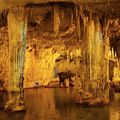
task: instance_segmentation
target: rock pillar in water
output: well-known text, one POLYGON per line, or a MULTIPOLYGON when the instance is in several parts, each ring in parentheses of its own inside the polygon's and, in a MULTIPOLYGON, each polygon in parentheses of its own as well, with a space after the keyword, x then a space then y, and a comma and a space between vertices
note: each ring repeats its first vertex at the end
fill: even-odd
POLYGON ((27 28, 27 17, 26 17, 24 8, 20 8, 16 7, 18 8, 12 8, 9 10, 8 17, 8 23, 9 41, 9 75, 9 86, 8 84, 9 99, 8 103, 7 103, 5 108, 6 110, 17 111, 23 110, 25 109, 24 98, 23 84, 24 78, 24 66, 25 56, 26 46, 27 28))
MULTIPOLYGON (((79 93, 77 101, 82 104, 94 105, 97 104, 105 104, 109 103, 109 86, 108 82, 109 78, 108 74, 109 70, 108 57, 108 55, 106 59, 106 55, 108 54, 108 47, 104 47, 106 41, 107 43, 108 41, 108 37, 103 38, 103 34, 100 22, 99 23, 99 18, 97 17, 93 20, 91 16, 86 23, 85 38, 84 36, 85 40, 82 41, 85 42, 85 46, 83 49, 85 52, 83 56, 84 57, 83 60, 84 65, 81 65, 82 72, 80 74, 81 78, 79 83, 78 92, 79 93)), ((104 34, 106 34, 105 32, 104 34)))

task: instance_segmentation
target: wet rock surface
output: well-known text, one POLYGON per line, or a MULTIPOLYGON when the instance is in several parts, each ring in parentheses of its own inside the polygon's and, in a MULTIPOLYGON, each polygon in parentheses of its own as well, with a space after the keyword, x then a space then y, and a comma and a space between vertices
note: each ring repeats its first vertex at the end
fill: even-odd
POLYGON ((119 92, 120 94, 120 81, 111 81, 110 84, 111 89, 114 89, 115 92, 119 92))
MULTIPOLYGON (((80 41, 76 41, 76 37, 75 39, 74 36, 69 38, 62 38, 54 37, 53 35, 52 39, 49 37, 43 38, 45 37, 40 37, 37 33, 39 32, 37 31, 32 30, 32 28, 30 28, 31 30, 29 31, 28 29, 28 37, 26 49, 26 53, 25 68, 24 72, 25 74, 25 84, 24 84, 26 88, 30 87, 34 87, 36 83, 39 83, 39 85, 49 85, 47 84, 51 81, 58 81, 60 77, 56 76, 56 72, 55 69, 57 69, 59 73, 60 72, 68 72, 69 70, 73 72, 75 75, 75 72, 74 72, 76 68, 79 64, 81 57, 80 59, 81 53, 81 43, 80 41)), ((1 27, 0 32, 0 57, 1 55, 0 62, 0 79, 4 81, 5 81, 5 86, 9 85, 8 84, 9 68, 9 48, 8 33, 8 29, 5 27, 1 27)), ((63 83, 66 84, 68 83, 63 83)))
POLYGON ((3 91, 4 91, 4 81, 0 80, 0 92, 3 91))
POLYGON ((0 30, 0 80, 3 81, 8 81, 8 77, 9 67, 9 58, 8 49, 9 45, 8 36, 8 32, 6 27, 1 27, 0 30))
POLYGON ((80 94, 76 96, 76 102, 82 105, 92 106, 96 106, 99 105, 97 106, 101 105, 105 105, 109 103, 109 99, 106 97, 107 98, 103 97, 97 97, 95 98, 93 94, 89 92, 86 92, 82 90, 80 90, 79 93, 80 94))

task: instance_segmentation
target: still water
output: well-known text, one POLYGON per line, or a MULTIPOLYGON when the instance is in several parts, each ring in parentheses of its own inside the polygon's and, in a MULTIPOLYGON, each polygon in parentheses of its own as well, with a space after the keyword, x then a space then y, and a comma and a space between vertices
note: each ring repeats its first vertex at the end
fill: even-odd
POLYGON ((73 95, 73 92, 71 88, 41 88, 37 89, 29 89, 25 91, 25 98, 27 107, 27 111, 23 113, 8 113, 3 110, 0 110, 0 120, 120 120, 120 94, 115 94, 114 98, 109 105, 102 107, 83 107, 75 103, 73 95))

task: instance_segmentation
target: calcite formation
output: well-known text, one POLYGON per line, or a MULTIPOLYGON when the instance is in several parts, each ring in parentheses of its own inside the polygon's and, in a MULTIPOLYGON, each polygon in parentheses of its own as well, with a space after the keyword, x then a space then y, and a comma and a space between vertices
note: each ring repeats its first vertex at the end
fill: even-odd
MULTIPOLYGON (((56 68, 60 73, 61 71, 65 72, 70 71, 74 73, 76 73, 76 71, 78 68, 79 63, 81 59, 81 42, 80 42, 76 44, 76 40, 62 39, 55 39, 51 41, 52 40, 40 39, 36 39, 37 37, 36 35, 36 38, 30 39, 27 40, 25 59, 25 71, 24 69, 25 81, 24 86, 25 88, 34 87, 34 83, 38 81, 40 85, 48 85, 49 82, 53 81, 57 81, 59 80, 58 76, 56 77, 55 75, 57 74, 55 70, 56 68)), ((3 35, 4 35, 1 41, 1 58, 2 58, 0 63, 3 67, 0 72, 4 74, 0 74, 1 76, 1 80, 6 81, 5 84, 8 85, 9 75, 9 53, 8 51, 9 45, 7 28, 3 27, 5 28, 1 28, 4 30, 3 35)))
MULTIPOLYGON (((64 72, 71 71, 74 73, 77 66, 75 58, 76 59, 81 57, 81 48, 78 47, 78 45, 70 46, 67 49, 66 46, 64 43, 65 41, 61 39, 62 40, 54 40, 45 42, 42 38, 42 40, 32 39, 34 40, 30 40, 32 41, 28 43, 28 48, 26 52, 25 69, 24 74, 25 72, 25 86, 28 87, 32 87, 35 81, 37 81, 41 84, 39 85, 46 85, 51 81, 57 81, 59 80, 58 75, 56 78, 56 74, 59 72, 64 72)), ((68 41, 71 42, 73 41, 68 41)))
MULTIPOLYGON (((105 14, 107 9, 103 10, 101 14, 98 15, 95 9, 99 11, 99 8, 94 8, 93 3, 93 11, 90 4, 89 8, 87 4, 77 3, 70 3, 64 2, 60 3, 54 2, 42 4, 28 4, 25 2, 17 6, 17 2, 13 1, 9 6, 8 17, 8 27, 1 27, 0 36, 1 55, 0 64, 1 67, 0 72, 0 79, 5 82, 5 86, 9 85, 9 91, 19 92, 21 93, 15 93, 18 95, 12 96, 18 104, 19 97, 22 101, 24 97, 24 92, 23 87, 28 88, 36 86, 46 86, 52 81, 58 81, 60 78, 60 73, 69 73, 74 74, 75 80, 75 86, 77 102, 84 104, 92 105, 97 104, 105 104, 109 102, 109 79, 111 67, 109 67, 109 60, 114 61, 115 57, 110 59, 110 54, 116 56, 117 62, 119 65, 119 45, 116 45, 119 41, 118 29, 117 31, 118 33, 114 34, 112 38, 111 35, 113 31, 109 29, 114 22, 114 28, 116 25, 119 30, 119 19, 113 22, 110 18, 113 13, 113 9, 109 14, 105 14), (111 42, 114 37, 115 39, 117 35, 117 42, 111 42)), ((116 73, 118 73, 114 67, 111 78, 115 79, 117 77, 116 73)), ((2 20, 7 13, 7 10, 4 16, 2 12, 1 16, 2 20)), ((106 7, 110 8, 113 4, 112 2, 106 7)), ((5 26, 6 23, 1 22, 1 26, 5 26)), ((65 81, 66 86, 68 87, 68 83, 65 81)))
POLYGON ((9 52, 8 48, 9 46, 8 35, 7 28, 5 27, 1 27, 0 30, 0 80, 5 81, 3 82, 7 82, 8 81, 9 73, 8 75, 9 71, 9 66, 8 68, 9 64, 9 52))

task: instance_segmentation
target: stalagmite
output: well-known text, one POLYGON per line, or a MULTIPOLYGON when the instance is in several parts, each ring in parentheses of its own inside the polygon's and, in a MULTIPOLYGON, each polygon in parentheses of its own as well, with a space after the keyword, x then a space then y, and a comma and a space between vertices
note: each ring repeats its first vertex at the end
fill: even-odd
POLYGON ((25 108, 23 97, 24 97, 23 89, 24 71, 24 65, 25 55, 26 45, 27 27, 27 20, 25 14, 25 12, 23 8, 12 8, 14 9, 10 9, 8 16, 8 22, 9 40, 9 60, 10 58, 9 69, 10 72, 9 77, 9 90, 8 88, 9 94, 9 100, 5 108, 6 110, 17 111, 24 110, 25 108))

